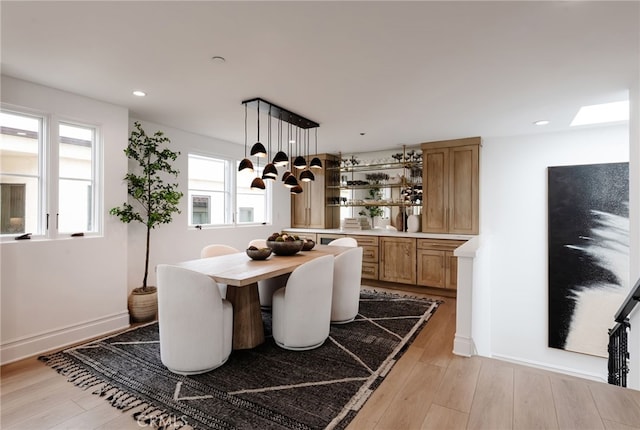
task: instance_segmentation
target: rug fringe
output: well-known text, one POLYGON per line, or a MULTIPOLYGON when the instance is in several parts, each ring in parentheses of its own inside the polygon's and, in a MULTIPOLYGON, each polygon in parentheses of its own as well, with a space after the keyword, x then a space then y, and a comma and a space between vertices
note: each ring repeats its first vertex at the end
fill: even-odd
POLYGON ((149 403, 117 387, 112 385, 78 365, 74 360, 61 352, 46 356, 39 356, 38 359, 61 375, 65 376, 69 382, 84 390, 92 388, 91 394, 103 397, 114 407, 125 412, 143 405, 143 409, 132 414, 132 416, 139 424, 163 430, 178 430, 188 425, 183 415, 179 417, 149 403))

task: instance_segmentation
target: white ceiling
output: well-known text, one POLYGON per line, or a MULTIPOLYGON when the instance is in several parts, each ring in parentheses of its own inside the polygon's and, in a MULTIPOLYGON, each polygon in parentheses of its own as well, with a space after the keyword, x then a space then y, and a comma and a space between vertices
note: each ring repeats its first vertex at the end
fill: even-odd
MULTIPOLYGON (((78 2, 1 2, 2 73, 130 108, 133 117, 237 143, 244 142, 244 109, 240 101, 258 96, 320 123, 319 150, 325 152, 378 150, 427 141, 473 136, 496 137, 565 130, 581 105, 623 100, 632 82, 639 82, 640 10, 638 1, 500 2, 364 2, 212 2, 208 1, 78 2), (544 127, 532 126, 533 120, 548 119, 552 123, 544 127), (147 91, 147 97, 137 98, 130 94, 135 88, 147 91), (227 62, 218 65, 210 58, 223 55, 227 62)), ((255 110, 249 112, 251 143, 255 138, 255 110)))

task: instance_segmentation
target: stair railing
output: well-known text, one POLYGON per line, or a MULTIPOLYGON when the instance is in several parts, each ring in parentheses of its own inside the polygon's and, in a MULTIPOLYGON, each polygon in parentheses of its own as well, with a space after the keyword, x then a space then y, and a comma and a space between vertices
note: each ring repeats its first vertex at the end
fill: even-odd
POLYGON ((628 334, 630 330, 630 325, 628 317, 640 300, 640 278, 631 290, 629 294, 619 309, 615 316, 615 326, 608 330, 609 337, 608 352, 608 384, 617 385, 623 387, 627 387, 627 374, 629 370, 630 357, 628 349, 628 334))

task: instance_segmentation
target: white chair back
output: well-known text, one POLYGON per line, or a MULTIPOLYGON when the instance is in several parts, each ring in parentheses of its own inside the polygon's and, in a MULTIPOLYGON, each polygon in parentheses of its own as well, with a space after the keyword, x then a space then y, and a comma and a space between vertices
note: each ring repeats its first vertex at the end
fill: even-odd
POLYGON ((349 237, 342 237, 344 238, 339 238, 334 240, 329 243, 329 245, 336 246, 358 247, 357 241, 356 239, 349 237))
POLYGON ((265 248, 267 247, 266 240, 264 239, 254 239, 249 242, 248 246, 254 246, 257 248, 265 248))
POLYGON ((334 274, 332 300, 331 323, 344 323, 352 321, 357 316, 359 308, 361 277, 363 254, 363 247, 356 247, 340 254, 335 257, 334 266, 334 274))
POLYGON ((233 321, 232 304, 221 297, 215 281, 203 274, 175 266, 160 264, 157 268, 158 302, 160 345, 160 354, 162 363, 173 372, 183 374, 203 373, 223 364, 231 354, 233 321))
POLYGON ((201 251, 200 258, 206 258, 235 253, 240 252, 237 249, 227 245, 219 244, 213 244, 204 247, 201 251))
POLYGON ((333 274, 334 258, 331 254, 317 258, 301 265, 292 272, 285 287, 276 291, 273 296, 273 337, 277 344, 284 348, 296 350, 312 349, 320 346, 329 336, 330 325, 333 276, 326 274, 333 274))

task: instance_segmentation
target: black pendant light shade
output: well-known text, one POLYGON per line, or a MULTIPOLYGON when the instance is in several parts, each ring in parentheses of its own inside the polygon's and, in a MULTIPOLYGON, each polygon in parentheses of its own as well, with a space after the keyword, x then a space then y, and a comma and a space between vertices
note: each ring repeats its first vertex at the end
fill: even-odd
POLYGON ((295 168, 300 169, 306 168, 306 161, 303 156, 298 155, 295 159, 293 164, 295 168))
POLYGON ((263 190, 266 188, 265 185, 264 180, 259 177, 255 177, 257 178, 254 178, 251 184, 251 189, 259 189, 263 190))
POLYGON ((250 153, 252 156, 261 157, 261 158, 266 157, 267 153, 267 151, 263 144, 258 141, 252 147, 250 153))
POLYGON ((238 169, 239 172, 247 171, 248 172, 253 172, 254 170, 253 163, 247 157, 240 162, 238 169))
POLYGON ((284 172, 281 179, 283 181, 281 182, 285 182, 289 175, 290 176, 292 174, 290 170, 289 172, 288 170, 284 172))
POLYGON ((315 157, 311 160, 310 164, 310 168, 315 169, 322 169, 322 164, 321 160, 317 157, 315 157))
POLYGON ((291 174, 285 179, 284 183, 286 187, 291 188, 299 185, 297 180, 293 174, 291 174))
POLYGON ((300 175, 300 180, 304 182, 314 181, 316 179, 315 178, 313 174, 310 170, 304 170, 300 175))
POLYGON ((274 164, 270 163, 265 166, 265 167, 263 171, 263 178, 274 180, 277 178, 278 174, 277 170, 274 164))
POLYGON ((289 162, 287 154, 283 151, 278 151, 274 157, 273 162, 274 166, 286 166, 289 162))
POLYGON ((292 187, 290 191, 292 195, 293 194, 299 194, 303 192, 303 190, 301 186, 299 185, 295 185, 297 186, 292 187))

